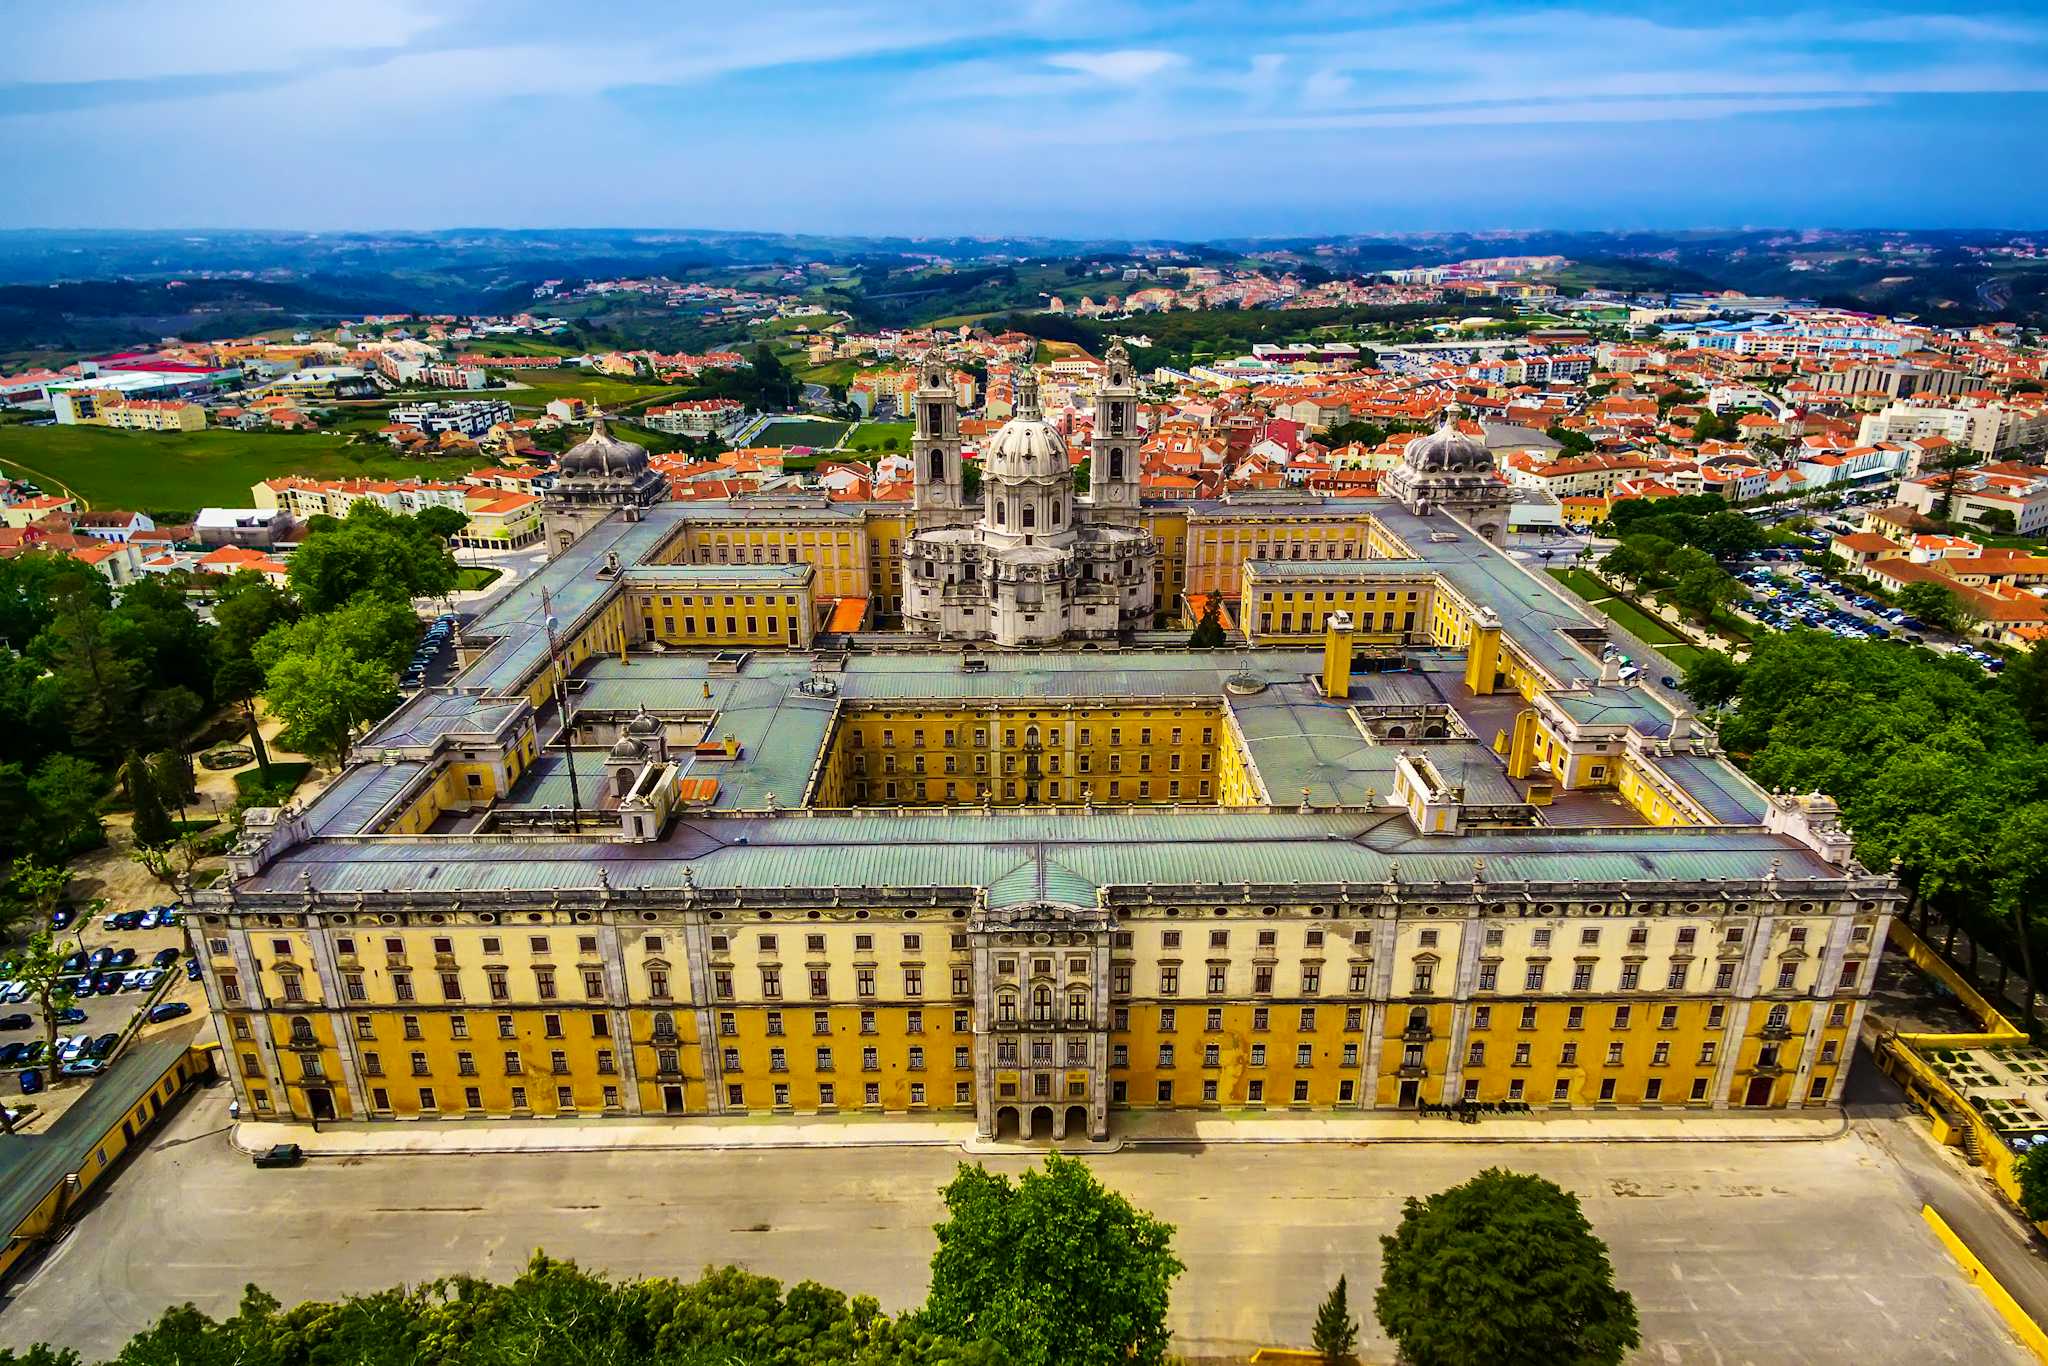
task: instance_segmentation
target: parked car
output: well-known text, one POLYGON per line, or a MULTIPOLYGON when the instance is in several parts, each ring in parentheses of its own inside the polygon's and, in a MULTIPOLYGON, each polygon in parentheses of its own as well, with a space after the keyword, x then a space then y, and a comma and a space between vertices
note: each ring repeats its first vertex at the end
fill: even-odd
POLYGON ((179 955, 179 950, 173 946, 161 950, 153 957, 152 962, 154 966, 161 968, 167 967, 172 963, 176 961, 179 955))
POLYGON ((60 1064, 57 1070, 60 1076, 69 1077, 79 1077, 95 1075, 104 1070, 108 1065, 105 1059, 84 1055, 60 1064))
POLYGON ((0 1045, 0 1067, 12 1067, 18 1065, 24 1058, 28 1050, 28 1044, 22 1040, 0 1045))
POLYGON ((60 972, 67 974, 75 974, 83 972, 87 965, 87 954, 81 950, 66 956, 60 965, 60 972))
POLYGON ((134 962, 137 956, 136 950, 131 947, 123 947, 115 951, 108 961, 108 966, 115 967, 126 967, 134 962))
POLYGON ((254 1165, 259 1168, 288 1168, 298 1166, 303 1159, 303 1151, 300 1145, 287 1143, 276 1145, 265 1151, 254 1156, 254 1165))
POLYGON ((182 1001, 166 1001, 152 1008, 147 1015, 148 1022, 155 1023, 184 1016, 191 1013, 191 1005, 182 1001))
POLYGON ((51 914, 50 921, 51 930, 61 930, 69 926, 75 917, 75 912, 72 908, 60 907, 51 914))
POLYGON ((120 1034, 111 1031, 102 1034, 90 1041, 87 1051, 94 1057, 104 1059, 108 1057, 114 1052, 120 1041, 120 1034))
POLYGON ((115 951, 110 946, 103 946, 91 951, 86 960, 86 966, 95 971, 107 967, 111 962, 115 951))
POLYGON ((86 1011, 75 1006, 65 1008, 57 1012, 57 1023, 62 1024, 72 1024, 84 1022, 87 1017, 86 1011))
POLYGON ((117 972, 110 972, 103 977, 97 989, 97 995, 110 995, 118 993, 122 988, 123 976, 117 972))
POLYGON ((185 974, 188 981, 196 982, 200 980, 201 971, 197 958, 186 959, 185 968, 185 974))
POLYGON ((33 1024, 33 1018, 27 1013, 15 1013, 0 1018, 0 1032, 9 1032, 31 1028, 33 1024))
POLYGON ((42 1076, 38 1070, 31 1068, 21 1071, 19 1078, 19 1089, 22 1094, 35 1094, 40 1092, 44 1087, 42 1076))

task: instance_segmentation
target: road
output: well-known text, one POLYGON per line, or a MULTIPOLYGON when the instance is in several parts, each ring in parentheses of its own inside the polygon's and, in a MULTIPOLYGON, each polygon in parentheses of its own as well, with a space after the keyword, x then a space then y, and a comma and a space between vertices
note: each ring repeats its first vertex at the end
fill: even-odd
MULTIPOLYGON (((1489 1164, 1539 1172, 1577 1192, 1641 1312, 1645 1363, 2015 1363, 2030 1360, 1922 1223, 1920 1199, 1937 1198, 1973 1243, 2004 1235, 1973 1206, 1969 1184, 1878 1098, 1842 1138, 1825 1142, 1497 1145, 1452 1143, 1135 1149, 1090 1160, 1104 1181, 1173 1224, 1186 1269, 1174 1292, 1175 1349, 1192 1356, 1243 1353, 1257 1343, 1305 1343, 1316 1301, 1341 1272, 1362 1306, 1379 1276, 1378 1236, 1396 1225, 1403 1200, 1465 1179, 1489 1164)), ((291 1303, 461 1271, 511 1276, 536 1247, 617 1274, 688 1274, 730 1260, 788 1281, 811 1276, 900 1310, 921 1298, 941 1207, 936 1194, 958 1154, 935 1148, 346 1159, 259 1173, 227 1145, 224 1090, 196 1095, 52 1252, 18 1278, 0 1317, 0 1344, 52 1340, 100 1359, 170 1302, 189 1299, 216 1316, 228 1313, 250 1279, 291 1303)), ((1367 1313, 1366 1359, 1391 1356, 1367 1313)), ((990 1161, 1013 1172, 1029 1158, 990 1161)))

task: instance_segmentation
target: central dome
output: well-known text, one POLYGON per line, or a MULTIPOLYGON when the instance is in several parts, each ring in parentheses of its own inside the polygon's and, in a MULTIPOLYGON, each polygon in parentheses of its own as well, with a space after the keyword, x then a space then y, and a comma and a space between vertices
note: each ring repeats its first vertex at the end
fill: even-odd
POLYGON ((590 435, 563 453, 558 463, 558 475, 565 478, 633 479, 648 469, 649 460, 646 450, 638 444, 611 436, 601 413, 594 416, 590 435))
POLYGON ((1415 471, 1429 473, 1493 473, 1495 461, 1481 439, 1469 435, 1458 428, 1460 410, 1454 405, 1445 410, 1443 423, 1437 430, 1408 444, 1403 457, 1404 463, 1415 471))
POLYGON ((1025 478, 1066 475, 1070 467, 1066 443, 1058 431, 1042 417, 1012 417, 989 440, 982 453, 982 465, 987 474, 998 477, 1025 478))
POLYGON ((1036 374, 1027 363, 1017 377, 1015 414, 991 437, 981 453, 985 475, 999 479, 1068 478, 1070 467, 1065 439, 1041 414, 1036 374))

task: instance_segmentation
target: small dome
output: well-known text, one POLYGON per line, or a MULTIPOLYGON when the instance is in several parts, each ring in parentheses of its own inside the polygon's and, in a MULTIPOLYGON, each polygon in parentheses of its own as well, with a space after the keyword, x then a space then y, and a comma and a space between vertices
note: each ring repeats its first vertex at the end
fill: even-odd
POLYGON ((590 435, 563 453, 558 462, 558 476, 566 478, 634 479, 647 470, 649 462, 646 450, 638 444, 611 436, 601 413, 594 417, 590 435))
POLYGON ((1458 428, 1459 409, 1454 405, 1446 409, 1443 423, 1435 432, 1409 443, 1403 457, 1404 463, 1416 472, 1435 473, 1491 473, 1495 467, 1494 459, 1482 440, 1465 433, 1458 428))
POLYGON ((621 734, 610 751, 610 759, 614 761, 637 762, 644 760, 647 756, 645 743, 630 734, 621 734))
POLYGON ((660 732, 662 723, 659 718, 649 713, 643 706, 626 726, 625 734, 632 736, 653 736, 660 732))

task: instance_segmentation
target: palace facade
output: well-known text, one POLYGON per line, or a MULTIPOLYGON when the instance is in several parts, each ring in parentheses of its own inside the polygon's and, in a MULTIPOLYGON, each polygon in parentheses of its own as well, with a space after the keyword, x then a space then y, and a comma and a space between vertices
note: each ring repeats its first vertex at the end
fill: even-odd
POLYGON ((548 511, 552 562, 464 628, 454 683, 410 695, 304 806, 251 812, 222 882, 198 895, 191 932, 246 1114, 325 1120, 881 1112, 973 1115, 983 1134, 1111 1133, 1121 1112, 1151 1109, 1388 1110, 1467 1101, 1567 1108, 1792 1108, 1838 1101, 1898 889, 1857 863, 1830 801, 1761 792, 1733 769, 1678 696, 1612 649, 1601 624, 1496 545, 1508 491, 1480 478, 1484 451, 1450 426, 1412 448, 1388 499, 1262 498, 1155 508, 1137 500, 1134 457, 1120 465, 1115 405, 1134 399, 1112 358, 1089 452, 1089 497, 1073 494, 1070 457, 1020 387, 1018 416, 990 442, 978 514, 963 494, 954 400, 933 382, 917 394, 918 499, 911 509, 761 498, 688 506, 664 501, 638 448, 600 431, 564 458, 565 484, 548 511), (1221 651, 1187 649, 1194 599, 1221 595, 1240 639, 1221 651))

